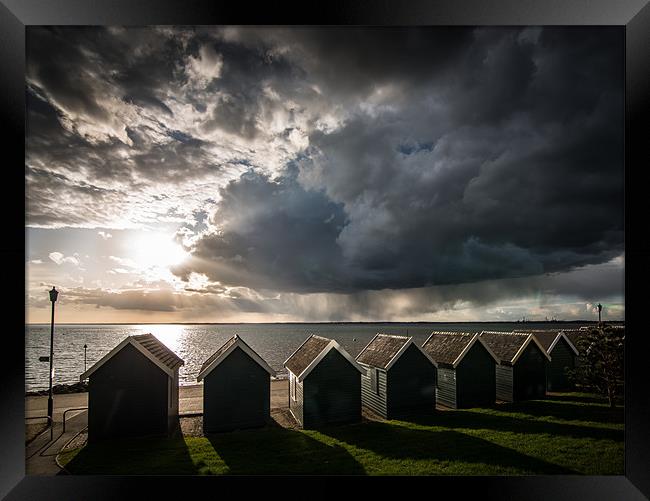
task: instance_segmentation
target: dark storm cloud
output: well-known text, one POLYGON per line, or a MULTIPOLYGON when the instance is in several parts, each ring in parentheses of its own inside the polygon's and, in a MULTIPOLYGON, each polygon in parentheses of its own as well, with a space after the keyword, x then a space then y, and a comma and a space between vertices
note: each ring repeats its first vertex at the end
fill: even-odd
MULTIPOLYGON (((323 195, 342 208, 341 223, 324 232, 319 221, 306 220, 299 230, 306 235, 319 235, 318 246, 313 248, 314 238, 292 239, 290 226, 276 227, 275 200, 243 180, 226 188, 213 221, 222 231, 202 237, 195 248, 196 269, 223 283, 297 291, 348 291, 391 288, 396 289, 538 275, 608 261, 623 251, 622 198, 622 96, 621 35, 615 30, 533 30, 489 29, 475 31, 472 44, 459 44, 457 71, 434 74, 418 71, 403 92, 405 75, 392 76, 391 51, 387 53, 386 73, 375 81, 388 86, 389 100, 369 100, 367 108, 350 114, 344 124, 334 131, 313 130, 310 134, 310 146, 298 160, 297 184, 293 167, 277 182, 285 196, 309 194, 302 204, 282 208, 282 217, 290 220, 323 203, 323 195), (266 206, 269 212, 251 212, 243 227, 257 229, 247 234, 230 221, 229 215, 247 211, 250 204, 266 206), (227 196, 236 187, 240 196, 227 196), (304 261, 306 273, 297 269, 304 261)), ((363 47, 346 58, 332 52, 343 81, 357 56, 364 55, 363 47)), ((324 68, 330 62, 323 54, 324 68)))
POLYGON ((323 193, 303 189, 292 174, 273 180, 264 175, 249 171, 220 191, 221 200, 211 222, 220 226, 220 235, 199 239, 194 251, 195 258, 206 257, 205 262, 195 259, 173 270, 186 279, 190 272, 204 273, 209 277, 230 284, 269 289, 313 290, 315 283, 333 290, 340 288, 342 256, 335 240, 345 222, 341 207, 331 202, 323 193))

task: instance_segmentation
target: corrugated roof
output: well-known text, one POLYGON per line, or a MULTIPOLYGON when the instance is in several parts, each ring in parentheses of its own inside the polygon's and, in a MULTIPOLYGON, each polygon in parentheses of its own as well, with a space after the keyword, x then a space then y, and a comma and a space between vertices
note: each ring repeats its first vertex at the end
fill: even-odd
POLYGON ((448 332, 434 331, 422 347, 425 352, 437 363, 451 366, 471 341, 476 333, 448 332))
POLYGON ((357 357, 356 361, 370 366, 385 369, 391 361, 410 339, 409 337, 394 335, 380 333, 376 335, 357 357))
POLYGON ((481 338, 488 345, 493 352, 501 361, 505 361, 511 363, 515 356, 527 340, 530 334, 509 332, 491 331, 484 331, 479 334, 481 338))
POLYGON ((132 336, 132 339, 136 341, 147 350, 162 363, 173 370, 182 365, 184 365, 184 361, 174 353, 153 335, 149 333, 145 334, 132 336))
POLYGON ((310 364, 327 346, 332 340, 318 336, 313 335, 308 338, 290 358, 286 361, 285 366, 288 369, 295 375, 300 375, 310 364))
POLYGON ((235 335, 229 339, 216 351, 204 362, 200 369, 199 373, 202 373, 212 362, 218 358, 233 345, 237 342, 237 336, 235 335))

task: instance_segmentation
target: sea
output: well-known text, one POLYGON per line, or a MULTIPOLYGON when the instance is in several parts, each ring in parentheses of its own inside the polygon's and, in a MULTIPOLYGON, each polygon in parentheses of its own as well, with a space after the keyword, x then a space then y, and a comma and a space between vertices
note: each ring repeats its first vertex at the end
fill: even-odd
MULTIPOLYGON (((355 358, 377 332, 412 336, 420 346, 433 331, 479 332, 483 330, 546 329, 577 328, 583 325, 593 325, 593 322, 557 322, 435 323, 317 323, 175 324, 55 324, 54 341, 54 375, 53 384, 69 384, 79 382, 80 375, 98 361, 127 336, 146 333, 151 333, 184 360, 185 364, 179 369, 179 378, 181 386, 197 384, 196 378, 203 362, 227 340, 237 334, 266 361, 277 373, 277 378, 287 378, 287 373, 282 364, 302 343, 309 335, 314 334, 334 339, 355 358)), ((25 334, 25 381, 26 391, 44 390, 49 387, 49 362, 39 361, 40 357, 49 356, 50 344, 50 324, 27 324, 25 334)))

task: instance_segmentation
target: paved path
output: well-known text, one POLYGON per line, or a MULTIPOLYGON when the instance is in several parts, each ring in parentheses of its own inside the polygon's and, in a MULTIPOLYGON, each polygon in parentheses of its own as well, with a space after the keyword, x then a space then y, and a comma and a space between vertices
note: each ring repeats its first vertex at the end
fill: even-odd
POLYGON ((64 445, 87 426, 87 411, 83 411, 75 413, 68 413, 66 420, 66 429, 64 434, 62 423, 55 421, 54 429, 52 431, 53 441, 49 441, 51 433, 49 428, 26 446, 26 475, 53 475, 60 474, 61 470, 56 462, 56 457, 58 453, 64 445))
MULTIPOLYGON (((179 411, 180 415, 202 413, 203 397, 203 385, 193 385, 189 386, 180 386, 179 391, 179 411)), ((63 413, 66 409, 80 407, 87 407, 88 399, 88 393, 54 395, 54 422, 61 422, 63 413)), ((288 380, 271 380, 271 408, 280 408, 288 406, 288 380)), ((28 396, 26 400, 25 417, 43 416, 47 414, 47 396, 28 396)), ((39 420, 30 420, 31 423, 35 423, 39 420)))
MULTIPOLYGON (((66 409, 82 407, 87 407, 88 393, 76 393, 72 394, 54 395, 54 418, 55 424, 52 433, 54 441, 50 442, 50 428, 41 434, 26 446, 26 475, 55 475, 63 472, 58 466, 55 458, 64 445, 87 426, 87 410, 67 412, 66 419, 66 430, 63 434, 63 414, 66 409)), ((203 385, 193 385, 191 386, 181 386, 179 390, 179 412, 181 416, 190 414, 201 414, 203 409, 203 385)), ((271 385, 271 409, 288 408, 288 380, 272 380, 271 385)), ((31 396, 26 398, 25 416, 30 417, 43 416, 47 414, 47 396, 31 396)), ((45 422, 46 420, 29 419, 28 423, 45 422)))

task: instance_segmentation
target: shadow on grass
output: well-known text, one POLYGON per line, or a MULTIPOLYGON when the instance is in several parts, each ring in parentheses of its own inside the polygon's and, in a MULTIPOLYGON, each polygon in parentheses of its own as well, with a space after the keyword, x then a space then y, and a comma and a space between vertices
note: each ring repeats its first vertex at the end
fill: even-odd
POLYGON ((575 474, 575 471, 529 456, 486 440, 451 430, 437 431, 416 430, 388 423, 376 422, 364 424, 363 428, 347 427, 323 429, 321 433, 336 439, 376 453, 382 456, 395 459, 432 460, 453 462, 458 461, 516 469, 522 472, 529 472, 537 474, 575 474))
POLYGON ((189 454, 186 443, 182 437, 177 436, 168 438, 157 437, 110 440, 87 445, 81 449, 77 455, 65 465, 67 470, 74 474, 119 475, 158 475, 197 474, 197 469, 189 454))
POLYGON ((584 403, 575 402, 575 400, 561 400, 554 397, 550 397, 545 400, 532 400, 496 405, 491 408, 507 412, 519 412, 541 417, 545 416, 567 420, 571 420, 588 421, 600 423, 624 423, 624 408, 618 407, 612 409, 607 406, 584 403))
MULTIPOLYGON (((593 395, 573 395, 570 393, 563 394, 562 392, 555 392, 547 394, 546 400, 567 402, 584 403, 588 404, 592 403, 599 404, 608 405, 608 401, 607 398, 593 395)), ((623 405, 623 397, 617 397, 616 402, 617 406, 623 405)))
POLYGON ((318 441, 299 431, 290 430, 277 426, 271 426, 262 430, 233 433, 211 434, 206 436, 215 451, 228 467, 230 474, 293 475, 314 474, 366 475, 365 470, 349 453, 346 449, 336 444, 331 446, 318 441))
MULTIPOLYGON (((624 441, 624 430, 618 430, 552 422, 514 417, 507 415, 495 415, 473 410, 450 410, 436 413, 435 415, 411 417, 408 422, 426 426, 438 426, 450 428, 485 429, 504 432, 544 434, 566 436, 577 438, 583 438, 604 439, 618 441, 624 441)), ((526 412, 519 407, 511 408, 504 408, 504 406, 493 407, 499 411, 526 412)), ((534 410, 527 406, 528 412, 534 410)), ((519 404, 511 404, 515 407, 519 404)), ((578 419, 575 415, 572 419, 578 419)))

